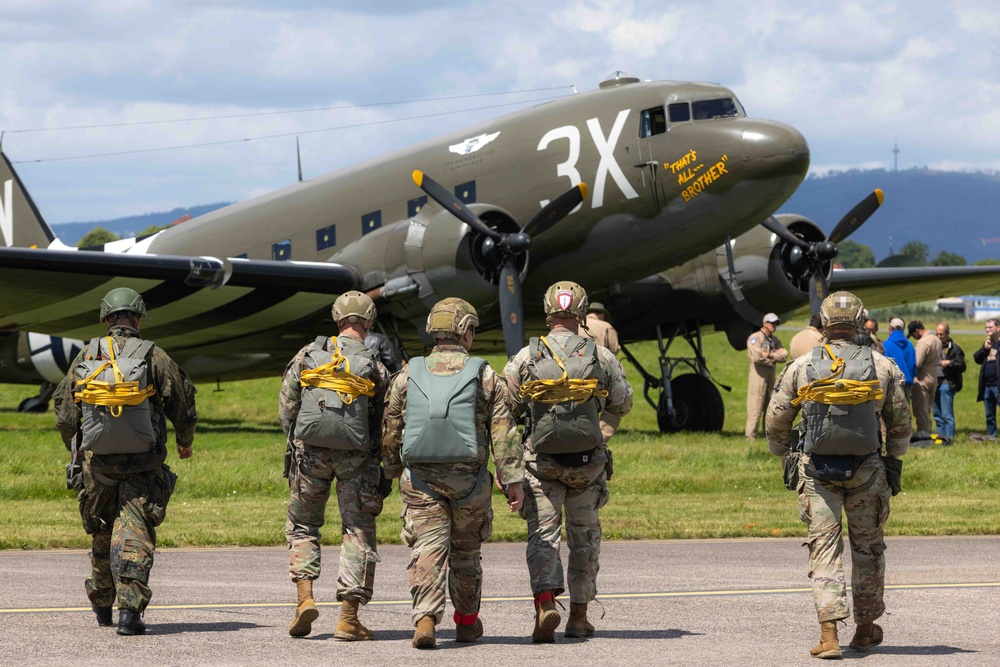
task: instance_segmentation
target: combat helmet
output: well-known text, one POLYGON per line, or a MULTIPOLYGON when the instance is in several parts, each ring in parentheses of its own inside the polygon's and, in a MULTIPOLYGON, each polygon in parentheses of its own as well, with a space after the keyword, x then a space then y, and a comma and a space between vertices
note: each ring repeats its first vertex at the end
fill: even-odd
POLYGON ((461 298, 449 297, 440 301, 433 306, 428 316, 426 327, 426 332, 436 339, 446 338, 457 339, 461 338, 470 327, 474 329, 479 323, 477 312, 471 304, 461 298))
POLYGON ((372 299, 362 292, 351 290, 340 295, 335 301, 332 307, 332 316, 335 323, 339 326, 346 320, 349 324, 363 322, 368 328, 377 316, 377 309, 372 299))
POLYGON ((544 311, 548 322, 554 314, 568 314, 574 316, 581 321, 586 317, 589 301, 587 294, 583 287, 573 281, 560 281, 549 287, 545 294, 544 301, 544 311))
POLYGON ((852 293, 845 291, 838 291, 826 297, 821 304, 820 313, 823 327, 827 328, 840 326, 858 328, 864 324, 864 307, 860 299, 852 293))
POLYGON ((100 314, 99 321, 104 321, 109 315, 120 312, 128 312, 136 314, 140 316, 145 316, 147 311, 141 295, 133 289, 122 287, 113 289, 107 293, 100 303, 100 314))

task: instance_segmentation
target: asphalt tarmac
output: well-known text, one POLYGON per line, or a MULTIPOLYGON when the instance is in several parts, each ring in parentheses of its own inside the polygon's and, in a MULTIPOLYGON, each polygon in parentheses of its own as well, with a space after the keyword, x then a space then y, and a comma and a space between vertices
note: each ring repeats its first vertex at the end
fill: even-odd
MULTIPOLYGON (((110 628, 99 628, 86 600, 82 583, 90 568, 84 551, 0 552, 0 665, 41 665, 349 665, 529 665, 555 661, 567 665, 817 665, 808 653, 820 634, 807 581, 807 555, 799 539, 606 542, 602 547, 599 602, 590 605, 598 636, 589 640, 564 638, 560 628, 555 645, 533 645, 530 640, 533 616, 523 544, 487 544, 484 549, 484 637, 474 645, 456 645, 449 604, 434 652, 411 648, 412 626, 407 578, 408 549, 384 545, 376 578, 376 599, 361 611, 363 622, 378 633, 375 642, 346 643, 332 639, 340 605, 335 604, 337 548, 324 548, 325 572, 315 586, 321 614, 308 638, 294 639, 287 635, 296 593, 287 576, 287 552, 279 548, 182 549, 158 551, 152 577, 153 601, 144 618, 150 627, 146 636, 120 637, 110 628)), ((872 665, 995 665, 1000 663, 1000 563, 1000 536, 888 539, 885 643, 865 655, 848 649, 854 623, 839 626, 845 660, 862 659, 872 665)))

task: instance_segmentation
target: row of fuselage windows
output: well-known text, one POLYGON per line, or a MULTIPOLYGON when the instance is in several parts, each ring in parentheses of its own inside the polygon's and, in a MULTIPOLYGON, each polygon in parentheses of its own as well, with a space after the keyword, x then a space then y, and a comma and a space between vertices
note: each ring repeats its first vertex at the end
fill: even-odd
MULTIPOLYGON (((315 236, 316 252, 322 251, 336 246, 336 225, 334 224, 316 230, 315 236)), ((273 261, 287 261, 292 259, 292 244, 290 238, 272 244, 271 251, 273 261)), ((382 224, 382 211, 375 211, 361 216, 361 234, 365 235, 380 228, 382 224)), ((465 204, 476 203, 476 185, 475 180, 455 186, 455 195, 465 204)), ((407 218, 415 217, 428 202, 428 197, 424 195, 407 201, 407 218)), ((245 253, 237 257, 246 258, 247 254, 245 253)))
POLYGON ((734 98, 720 98, 718 99, 672 103, 667 106, 666 111, 662 105, 640 112, 640 138, 645 138, 666 132, 668 116, 670 123, 678 123, 693 120, 697 121, 725 117, 732 117, 740 114, 734 98))

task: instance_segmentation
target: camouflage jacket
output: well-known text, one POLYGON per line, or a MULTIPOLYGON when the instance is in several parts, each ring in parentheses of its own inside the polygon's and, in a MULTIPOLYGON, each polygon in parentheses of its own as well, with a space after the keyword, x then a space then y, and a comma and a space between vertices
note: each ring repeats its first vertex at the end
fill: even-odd
MULTIPOLYGON (((520 444, 515 423, 510 411, 505 385, 489 365, 485 364, 482 369, 477 396, 476 417, 479 441, 491 447, 495 466, 501 483, 505 486, 522 482, 524 476, 520 444)), ((403 469, 401 454, 406 417, 408 365, 393 377, 383 420, 382 457, 387 476, 399 477, 403 469)), ((412 472, 436 492, 448 497, 456 498, 465 496, 473 490, 481 466, 486 464, 488 453, 485 446, 480 446, 478 463, 424 464, 412 466, 412 472)), ((439 342, 425 359, 426 367, 432 374, 453 375, 463 368, 470 355, 461 345, 439 342)))
MULTIPOLYGON (((899 457, 907 451, 912 430, 912 420, 911 411, 904 392, 904 378, 895 363, 873 350, 872 356, 880 386, 884 393, 884 398, 876 402, 877 409, 885 426, 886 432, 885 453, 890 456, 899 457)), ((766 414, 766 434, 771 454, 783 455, 793 447, 792 424, 801 407, 792 406, 791 401, 797 397, 799 388, 809 384, 806 368, 811 356, 805 355, 788 364, 777 380, 766 414)), ((848 341, 836 340, 828 343, 836 353, 848 345, 848 341)))
MULTIPOLYGON (((601 376, 606 379, 600 385, 609 392, 607 398, 591 399, 599 402, 600 412, 622 417, 632 409, 633 393, 622 366, 615 356, 605 347, 598 345, 597 350, 598 361, 601 367, 601 376)), ((520 387, 532 379, 528 369, 530 353, 529 346, 525 346, 509 360, 504 370, 505 379, 514 417, 519 421, 528 410, 528 400, 520 395, 520 387)), ((568 329, 557 326, 545 338, 550 337, 562 345, 574 332, 568 329)))
MULTIPOLYGON (((302 348, 288 364, 284 373, 279 396, 279 421, 286 436, 293 437, 295 425, 301 405, 301 373, 305 368, 305 354, 316 345, 315 340, 302 348)), ((374 383, 375 394, 369 401, 369 432, 372 439, 372 452, 378 455, 380 447, 381 428, 383 412, 390 379, 389 373, 376 354, 371 372, 365 378, 374 383)), ((363 342, 345 332, 340 338, 348 337, 359 343, 363 342)), ((295 438, 292 443, 299 448, 304 444, 295 438)))
MULTIPOLYGON (((188 377, 160 347, 154 346, 151 353, 152 379, 156 392, 150 399, 152 408, 169 419, 174 427, 177 446, 192 447, 196 427, 197 417, 195 401, 195 386, 188 377)), ((89 342, 72 362, 68 374, 57 387, 53 395, 57 427, 67 449, 71 449, 73 440, 81 426, 82 413, 79 404, 74 401, 72 392, 77 378, 75 372, 77 365, 86 358, 89 348, 89 342)), ((127 339, 141 337, 139 331, 125 326, 119 326, 108 330, 116 349, 121 349, 127 339)), ((131 459, 144 457, 137 455, 107 455, 94 457, 103 460, 111 466, 114 459, 122 459, 122 468, 129 468, 131 459)), ((166 431, 161 429, 158 440, 161 461, 165 456, 166 431)))

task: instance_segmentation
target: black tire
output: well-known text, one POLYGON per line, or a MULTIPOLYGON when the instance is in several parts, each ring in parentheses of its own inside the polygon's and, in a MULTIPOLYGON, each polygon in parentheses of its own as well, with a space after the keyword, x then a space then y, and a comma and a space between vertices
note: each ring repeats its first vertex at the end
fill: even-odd
POLYGON ((665 409, 663 393, 661 396, 661 404, 657 412, 658 424, 661 432, 666 433, 681 431, 717 432, 722 430, 724 421, 725 411, 721 395, 716 387, 709 379, 697 374, 685 374, 673 378, 671 382, 673 401, 675 409, 674 419, 670 419, 665 409))

